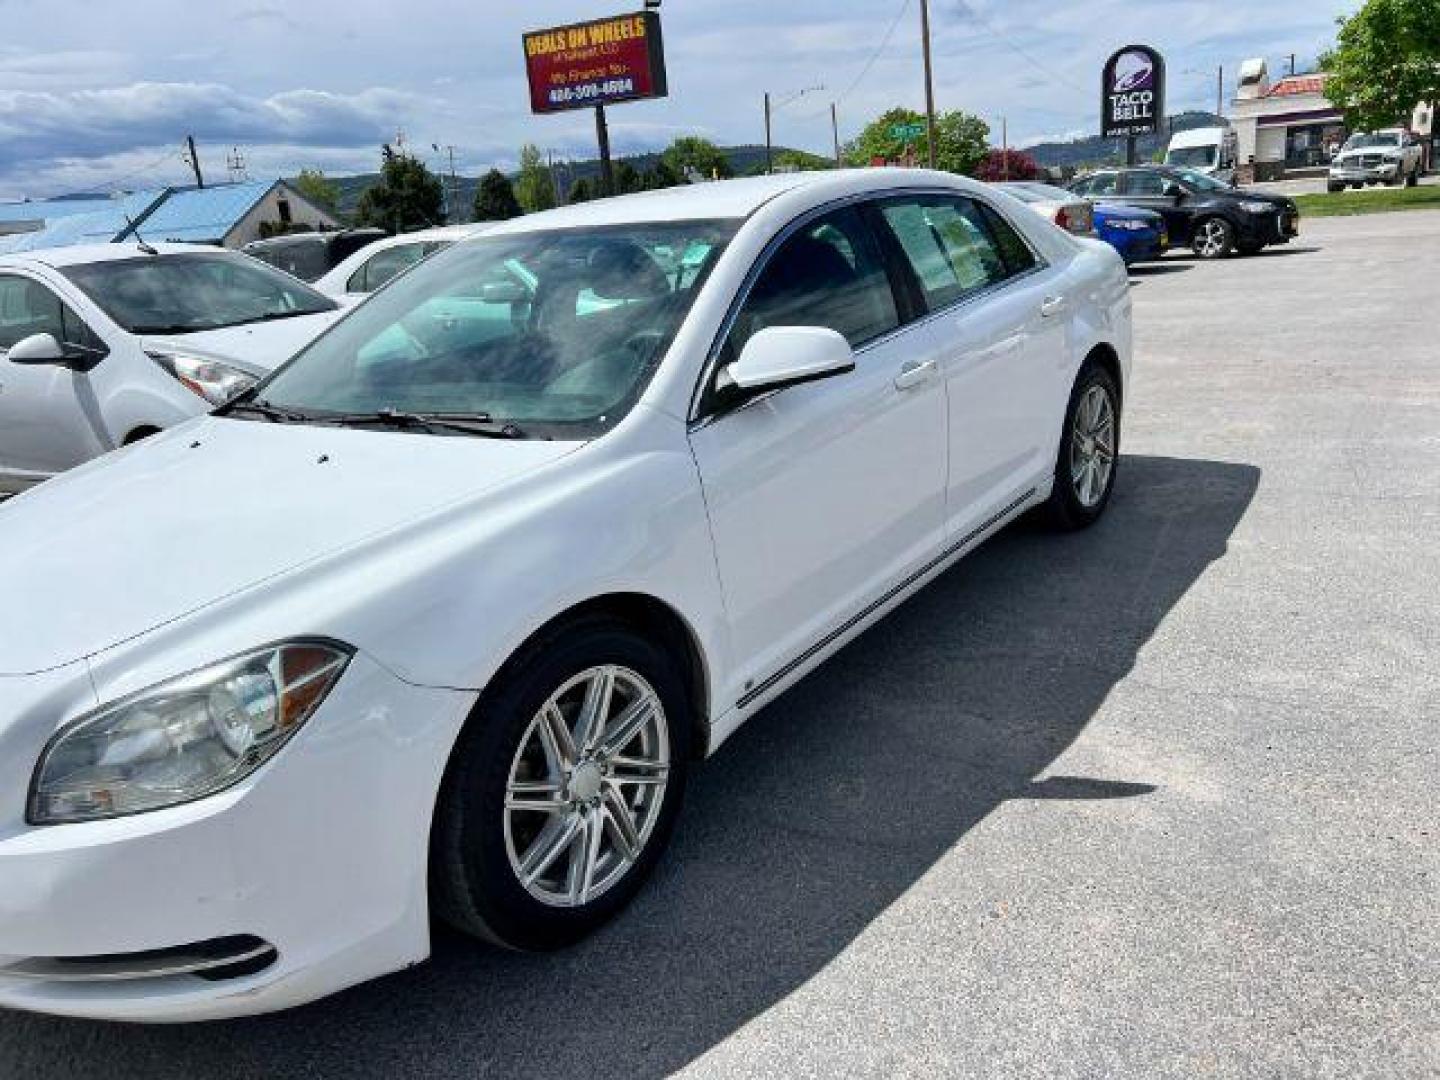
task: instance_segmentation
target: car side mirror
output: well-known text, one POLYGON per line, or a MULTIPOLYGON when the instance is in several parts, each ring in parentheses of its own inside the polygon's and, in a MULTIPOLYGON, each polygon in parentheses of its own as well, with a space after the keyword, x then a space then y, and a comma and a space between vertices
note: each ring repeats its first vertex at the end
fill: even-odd
POLYGON ((47 365, 61 366, 80 372, 89 372, 106 356, 104 351, 77 345, 62 345, 51 333, 36 333, 20 340, 9 349, 7 359, 16 364, 40 366, 47 365))
POLYGON ((763 329, 752 335, 743 348, 739 358, 721 371, 718 381, 718 389, 750 397, 760 393, 819 380, 852 371, 856 365, 853 350, 844 337, 833 329, 821 327, 780 326, 763 329))

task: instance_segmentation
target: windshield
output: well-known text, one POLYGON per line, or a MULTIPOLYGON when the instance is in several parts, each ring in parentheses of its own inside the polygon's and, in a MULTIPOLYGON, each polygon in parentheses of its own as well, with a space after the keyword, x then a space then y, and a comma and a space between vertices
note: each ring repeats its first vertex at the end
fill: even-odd
POLYGON ((1393 148, 1401 145, 1401 138, 1398 133, 1388 132, 1379 133, 1358 133, 1350 136, 1342 147, 1342 151, 1371 148, 1393 148))
POLYGON ((333 268, 329 244, 322 238, 308 237, 292 241, 268 242, 247 247, 245 253, 306 282, 313 282, 333 268))
POLYGON ((1172 165, 1193 168, 1200 168, 1212 166, 1216 161, 1217 147, 1211 145, 1170 149, 1165 163, 1172 165))
POLYGON ((1227 191, 1232 190, 1232 186, 1205 174, 1189 169, 1173 169, 1173 174, 1186 186, 1193 190, 1204 191, 1227 191))
POLYGON ((335 303, 289 276, 244 256, 216 251, 146 256, 63 267, 62 272, 124 330, 136 334, 182 334, 334 310, 335 303))
POLYGON ((738 227, 733 221, 702 221, 617 226, 510 235, 467 241, 428 258, 390 284, 264 382, 251 398, 300 415, 410 413, 476 416, 516 425, 526 433, 581 438, 600 434, 627 413, 651 377, 716 258, 738 227))

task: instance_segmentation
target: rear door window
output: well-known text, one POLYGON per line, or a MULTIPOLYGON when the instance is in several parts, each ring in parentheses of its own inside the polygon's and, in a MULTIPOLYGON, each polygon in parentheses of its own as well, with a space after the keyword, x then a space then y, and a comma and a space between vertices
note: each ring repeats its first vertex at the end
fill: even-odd
POLYGON ((1163 196, 1165 180, 1159 173, 1144 171, 1125 173, 1124 180, 1124 193, 1133 196, 1158 197, 1163 196))
POLYGON ((881 205, 881 215, 910 263, 929 311, 943 307, 1005 280, 1011 274, 980 207, 969 198, 945 196, 923 196, 890 200, 881 205))

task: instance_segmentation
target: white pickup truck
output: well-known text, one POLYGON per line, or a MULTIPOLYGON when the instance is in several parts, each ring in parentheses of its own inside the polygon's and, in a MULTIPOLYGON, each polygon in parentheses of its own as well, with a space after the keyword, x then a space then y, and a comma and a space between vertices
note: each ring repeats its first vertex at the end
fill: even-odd
POLYGON ((1338 192, 1349 186, 1357 189, 1370 184, 1417 185, 1423 166, 1422 148, 1418 138, 1409 132, 1397 128, 1368 133, 1352 134, 1331 162, 1327 185, 1329 192, 1338 192))

